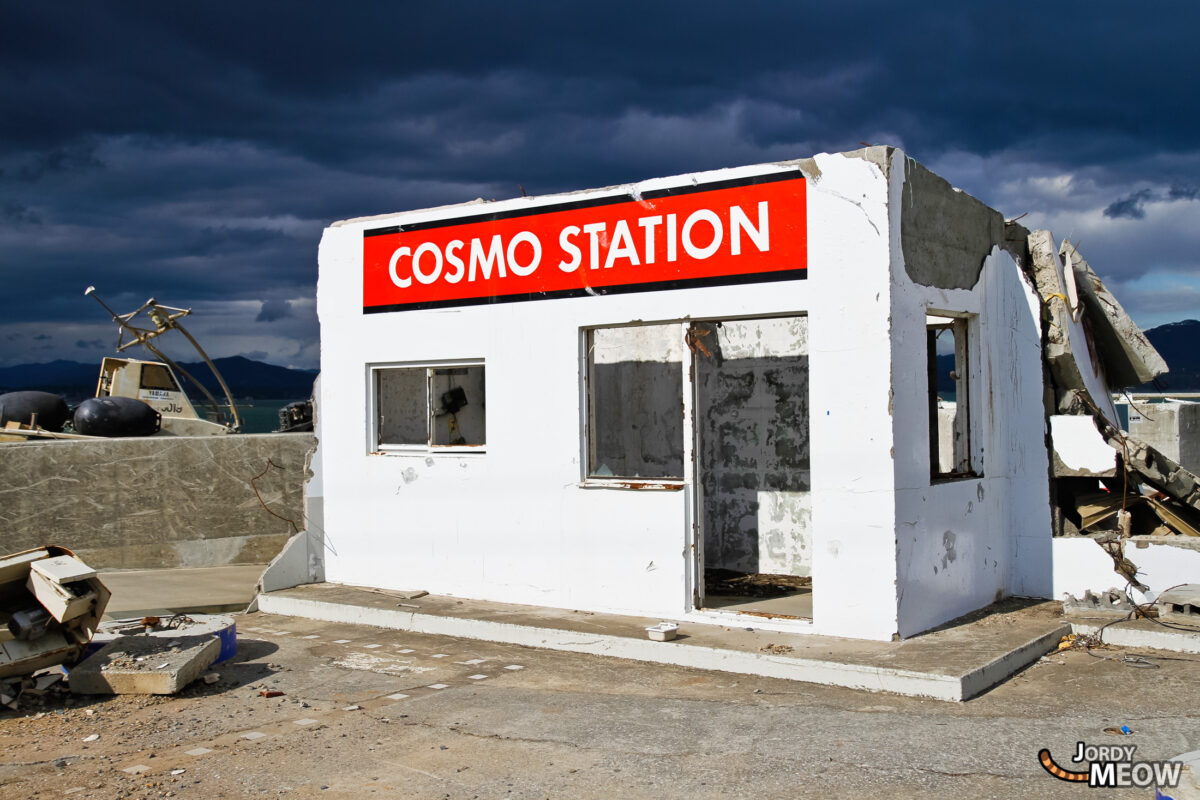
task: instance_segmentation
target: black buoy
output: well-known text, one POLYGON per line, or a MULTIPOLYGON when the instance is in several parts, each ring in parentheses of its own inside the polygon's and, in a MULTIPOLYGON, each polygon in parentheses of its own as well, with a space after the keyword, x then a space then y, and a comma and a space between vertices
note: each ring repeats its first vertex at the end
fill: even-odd
POLYGON ((75 408, 72 424, 75 432, 86 435, 108 437, 149 436, 159 432, 161 424, 161 415, 150 406, 138 399, 120 396, 88 398, 75 408))
POLYGON ((0 428, 10 421, 28 425, 32 416, 36 414, 36 422, 39 427, 52 432, 60 432, 71 414, 64 399, 56 394, 40 391, 19 391, 0 395, 0 428))

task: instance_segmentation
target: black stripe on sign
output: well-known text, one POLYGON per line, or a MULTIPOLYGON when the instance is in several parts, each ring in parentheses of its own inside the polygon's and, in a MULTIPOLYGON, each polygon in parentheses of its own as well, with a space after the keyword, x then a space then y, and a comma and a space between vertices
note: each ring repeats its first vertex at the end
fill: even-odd
POLYGON ((367 314, 530 301, 576 297, 597 296, 731 285, 752 284, 790 280, 802 280, 807 278, 807 269, 797 269, 742 275, 706 277, 590 288, 576 288, 554 291, 419 302, 363 307, 363 313, 367 314))

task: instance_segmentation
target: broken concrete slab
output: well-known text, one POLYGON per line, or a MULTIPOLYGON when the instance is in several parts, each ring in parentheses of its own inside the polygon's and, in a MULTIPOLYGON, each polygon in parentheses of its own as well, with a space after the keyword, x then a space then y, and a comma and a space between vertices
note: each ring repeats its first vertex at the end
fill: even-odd
POLYGON ((215 661, 220 651, 220 641, 212 635, 181 636, 169 641, 160 638, 129 636, 113 641, 72 669, 69 675, 70 690, 76 694, 147 694, 168 695, 176 693, 196 679, 215 661))
POLYGON ((1200 584, 1184 584, 1167 590, 1161 593, 1156 601, 1161 612, 1183 615, 1195 618, 1200 618, 1200 584))
POLYGON ((1200 478, 1150 446, 1118 431, 1104 431, 1111 445, 1125 453, 1127 467, 1137 473, 1138 477, 1176 501, 1200 512, 1200 478))
POLYGON ((1067 413, 1086 413, 1089 403, 1108 421, 1114 423, 1118 417, 1109 393, 1109 383, 1096 353, 1096 347, 1083 322, 1083 308, 1073 270, 1065 269, 1050 231, 1040 230, 1029 233, 1028 243, 1035 284, 1043 305, 1043 319, 1047 323, 1043 355, 1056 385, 1058 410, 1067 413))
POLYGON ((1080 599, 1069 593, 1063 599, 1064 612, 1069 615, 1076 614, 1091 616, 1101 615, 1122 618, 1131 616, 1135 610, 1133 604, 1123 592, 1114 587, 1097 594, 1088 588, 1080 599))
POLYGON ((1078 296, 1088 317, 1098 355, 1111 388, 1120 388, 1139 385, 1167 372, 1168 366, 1141 329, 1130 317, 1069 240, 1063 240, 1060 249, 1060 256, 1073 272, 1078 296))
POLYGON ((1113 622, 1070 620, 1072 631, 1077 635, 1096 636, 1105 644, 1118 647, 1145 648, 1183 653, 1200 653, 1200 632, 1164 627, 1159 621, 1141 618, 1113 622))

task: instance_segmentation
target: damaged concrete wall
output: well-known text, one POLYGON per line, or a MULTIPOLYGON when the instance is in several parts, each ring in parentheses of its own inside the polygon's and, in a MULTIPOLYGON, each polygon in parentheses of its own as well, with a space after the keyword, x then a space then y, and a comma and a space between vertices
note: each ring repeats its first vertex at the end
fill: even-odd
POLYGON ((1189 538, 1176 538, 1169 541, 1158 541, 1153 537, 1136 537, 1125 541, 1123 556, 1135 565, 1137 580, 1147 586, 1146 592, 1127 585, 1128 581, 1114 570, 1114 559, 1094 539, 1086 537, 1056 537, 1053 543, 1053 599, 1063 599, 1068 593, 1080 599, 1088 589, 1097 594, 1111 588, 1123 593, 1128 590, 1135 603, 1153 602, 1162 591, 1186 583, 1196 583, 1200 572, 1200 540, 1189 538))
POLYGON ((767 320, 739 320, 699 326, 705 333, 695 359, 700 476, 703 499, 704 565, 741 571, 810 576, 812 552, 808 394, 808 329, 806 316, 767 320))
POLYGON ((1001 214, 974 198, 954 188, 944 179, 910 158, 904 157, 904 200, 900 207, 901 239, 904 269, 912 283, 946 289, 970 289, 976 285, 984 262, 994 247, 1004 243, 1004 220, 1001 214))
POLYGON ((1042 388, 1041 333, 1039 299, 1006 245, 1001 216, 961 192, 910 167, 906 176, 916 181, 894 180, 894 213, 914 222, 903 233, 929 241, 905 242, 893 263, 891 315, 894 449, 896 477, 895 510, 899 634, 906 637, 1011 595, 1046 596, 1050 590, 1050 520, 1042 388), (973 474, 951 479, 931 480, 929 436, 929 399, 926 333, 927 313, 967 319, 969 407, 973 474), (943 223, 931 227, 921 222, 928 213, 943 223))
POLYGON ((1151 446, 1193 473, 1200 474, 1200 403, 1186 402, 1145 403, 1141 402, 1129 408, 1128 421, 1128 432, 1137 439, 1151 446))
POLYGON ((143 569, 268 563, 294 532, 288 523, 271 515, 258 500, 250 481, 265 470, 255 484, 270 510, 304 525, 302 502, 306 458, 315 443, 311 434, 266 434, 14 443, 4 445, 0 459, 0 541, 3 552, 13 552, 47 544, 69 547, 92 567, 143 569), (282 469, 268 469, 268 459, 282 469))

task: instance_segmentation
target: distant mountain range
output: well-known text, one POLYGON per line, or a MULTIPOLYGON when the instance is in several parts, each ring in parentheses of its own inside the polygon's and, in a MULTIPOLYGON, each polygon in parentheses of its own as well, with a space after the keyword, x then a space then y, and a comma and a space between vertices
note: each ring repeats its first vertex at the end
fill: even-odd
MULTIPOLYGON (((240 356, 213 359, 236 399, 249 397, 296 400, 310 398, 317 371, 291 369, 253 360, 240 356)), ((0 392, 34 389, 58 393, 75 400, 94 395, 100 371, 99 362, 87 363, 63 360, 0 368, 0 392)), ((198 379, 220 399, 220 390, 207 365, 202 362, 180 362, 181 366, 198 379)), ((180 376, 190 396, 196 397, 201 394, 180 376)))
MULTIPOLYGON (((1160 326, 1146 331, 1147 337, 1167 363, 1170 371, 1157 379, 1166 390, 1181 392, 1200 392, 1200 320, 1185 320, 1160 326)), ((1144 384, 1139 391, 1160 391, 1152 384, 1144 384)))
MULTIPOLYGON (((238 356, 213 359, 236 398, 308 399, 317 371, 289 369, 238 356)), ((72 401, 94 395, 99 373, 99 364, 57 360, 52 362, 0 367, 0 393, 25 389, 37 389, 62 394, 72 401)), ((1164 390, 1180 392, 1200 392, 1200 320, 1185 320, 1149 329, 1145 334, 1170 367, 1170 372, 1158 379, 1164 390)), ((219 388, 203 362, 181 362, 183 367, 202 381, 218 397, 219 388)), ((939 391, 953 392, 954 386, 948 375, 953 365, 953 355, 939 356, 939 391)), ((1160 391, 1152 384, 1144 384, 1137 391, 1160 391)), ((189 395, 198 396, 194 388, 188 386, 189 395)))

